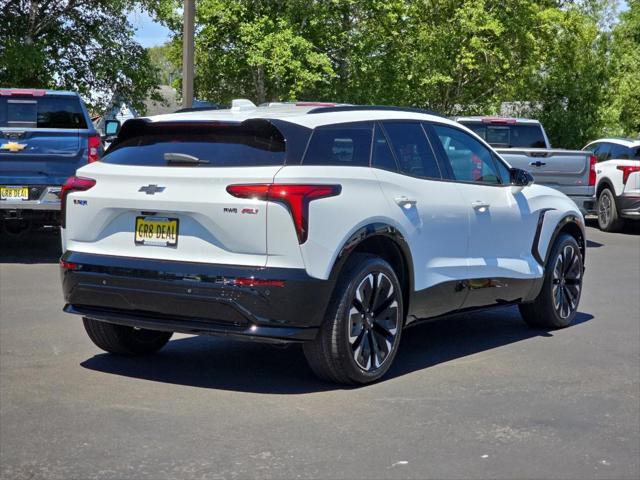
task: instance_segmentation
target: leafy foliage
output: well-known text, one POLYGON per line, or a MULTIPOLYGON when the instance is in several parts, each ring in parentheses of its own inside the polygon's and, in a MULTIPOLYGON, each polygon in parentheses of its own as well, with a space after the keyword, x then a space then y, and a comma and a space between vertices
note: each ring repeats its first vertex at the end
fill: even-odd
POLYGON ((146 50, 133 40, 134 33, 125 16, 134 3, 126 0, 1 0, 0 10, 0 84, 13 87, 59 88, 79 91, 93 108, 104 108, 109 103, 114 92, 127 99, 138 109, 144 110, 143 100, 155 91, 157 85, 156 70, 151 64, 146 50))

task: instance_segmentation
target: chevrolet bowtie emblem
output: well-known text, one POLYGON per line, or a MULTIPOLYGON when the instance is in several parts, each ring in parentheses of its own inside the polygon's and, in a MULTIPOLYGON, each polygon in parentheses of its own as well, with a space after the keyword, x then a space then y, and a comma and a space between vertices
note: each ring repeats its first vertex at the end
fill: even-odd
POLYGON ((28 145, 26 144, 22 144, 15 142, 10 141, 0 146, 0 150, 7 150, 11 152, 17 152, 22 150, 28 145))
POLYGON ((159 186, 155 184, 151 184, 147 186, 140 187, 139 192, 144 192, 148 195, 152 195, 159 192, 163 192, 166 188, 163 186, 159 186))

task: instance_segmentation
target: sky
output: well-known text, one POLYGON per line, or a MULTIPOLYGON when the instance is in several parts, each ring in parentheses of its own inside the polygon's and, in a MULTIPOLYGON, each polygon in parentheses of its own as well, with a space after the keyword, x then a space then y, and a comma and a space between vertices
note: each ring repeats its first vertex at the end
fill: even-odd
POLYGON ((136 31, 135 40, 146 48, 162 44, 169 40, 170 30, 153 20, 146 12, 139 10, 135 10, 128 14, 128 19, 136 31))

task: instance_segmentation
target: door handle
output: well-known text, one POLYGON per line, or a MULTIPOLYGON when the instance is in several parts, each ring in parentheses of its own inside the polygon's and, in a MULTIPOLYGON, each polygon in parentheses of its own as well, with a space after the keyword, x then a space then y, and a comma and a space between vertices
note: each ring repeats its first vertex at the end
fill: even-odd
POLYGON ((475 211, 483 212, 489 209, 490 205, 489 203, 482 201, 475 201, 471 204, 475 211))
POLYGON ((394 199, 396 203, 400 206, 405 209, 409 209, 417 204, 417 200, 411 199, 405 196, 399 196, 394 199))
POLYGON ((532 166, 540 167, 546 165, 546 163, 538 160, 539 161, 534 162, 530 162, 529 165, 532 166))

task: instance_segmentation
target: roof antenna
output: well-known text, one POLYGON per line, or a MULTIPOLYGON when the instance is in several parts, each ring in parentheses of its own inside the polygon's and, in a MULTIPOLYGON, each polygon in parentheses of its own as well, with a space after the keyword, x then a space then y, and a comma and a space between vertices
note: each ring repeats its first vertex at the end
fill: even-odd
POLYGON ((252 110, 256 109, 257 107, 253 102, 247 99, 233 99, 231 109, 232 112, 238 112, 252 110))

